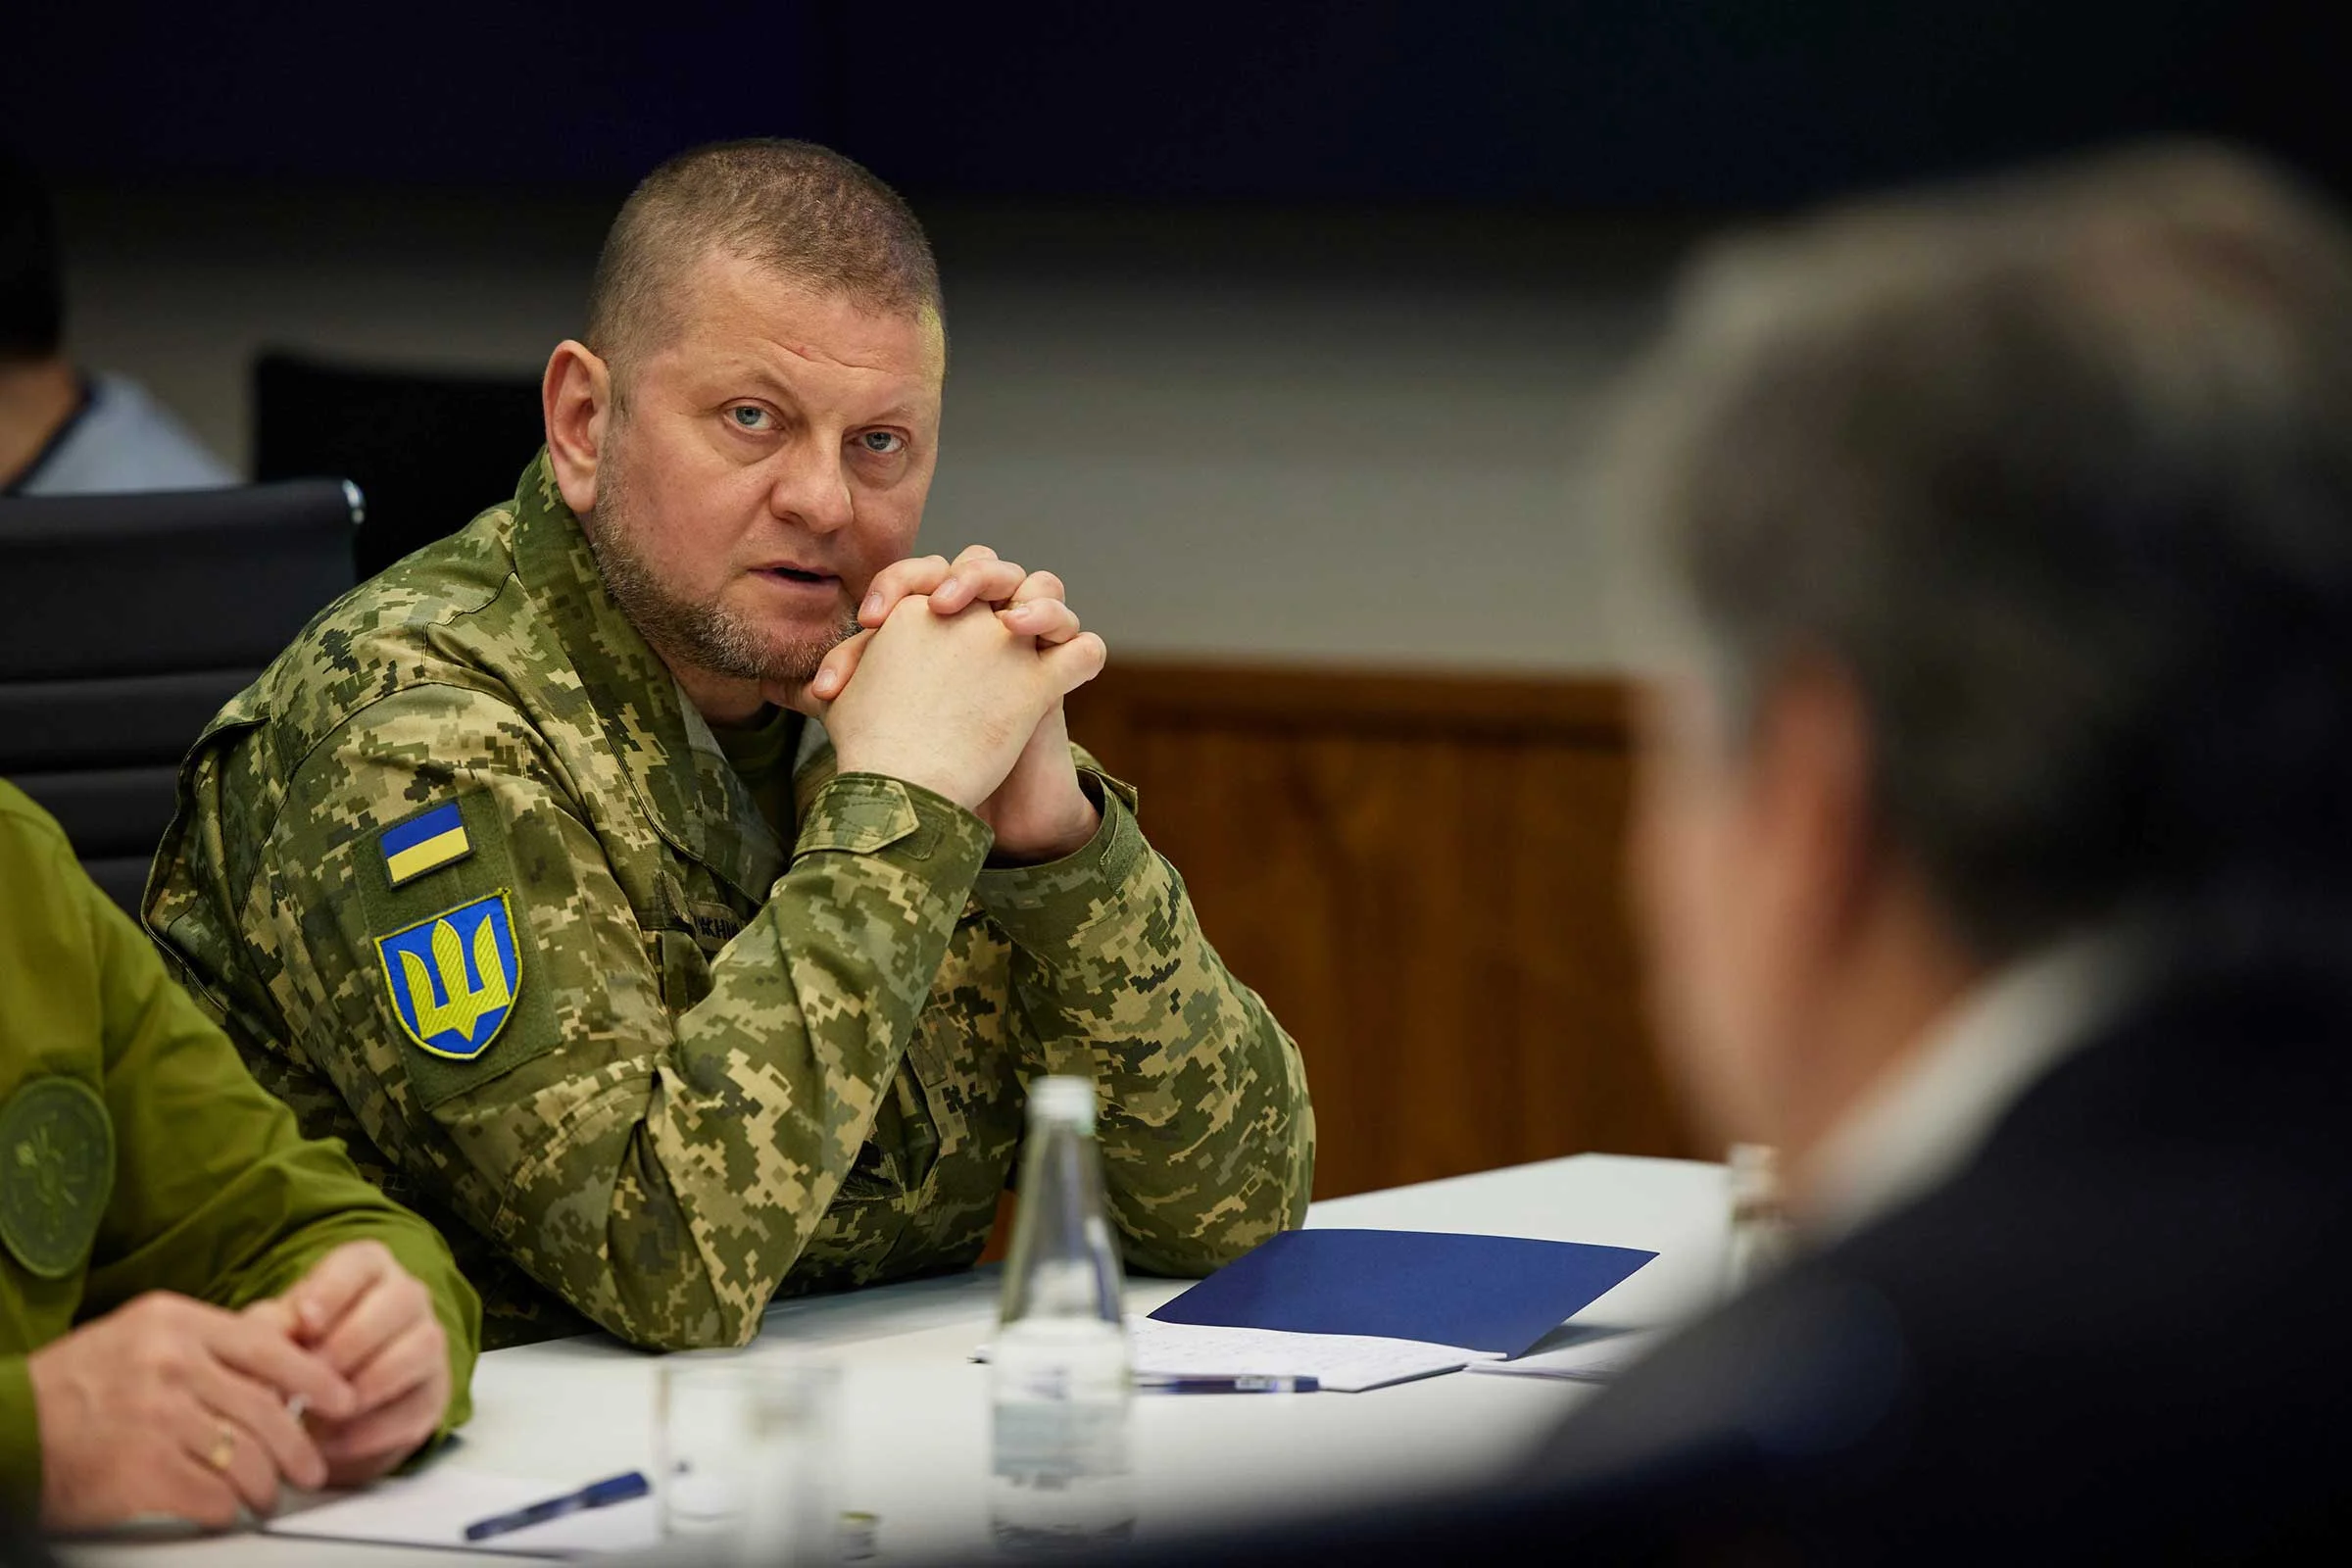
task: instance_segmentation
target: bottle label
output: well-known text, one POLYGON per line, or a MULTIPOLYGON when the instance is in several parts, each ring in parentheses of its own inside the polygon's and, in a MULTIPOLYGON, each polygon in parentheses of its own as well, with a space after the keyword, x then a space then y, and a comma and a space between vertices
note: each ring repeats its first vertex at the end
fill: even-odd
POLYGON ((1008 1401, 994 1406, 994 1469, 999 1477, 1054 1483, 1083 1478, 1122 1475, 1129 1471, 1125 1402, 1105 1403, 1008 1401))

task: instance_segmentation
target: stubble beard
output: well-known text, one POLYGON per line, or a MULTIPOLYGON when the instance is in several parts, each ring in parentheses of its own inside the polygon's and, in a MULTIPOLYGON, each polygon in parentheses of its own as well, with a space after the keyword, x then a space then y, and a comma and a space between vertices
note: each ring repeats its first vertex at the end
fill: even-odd
POLYGON ((860 629, 855 617, 847 614, 829 632, 813 637, 785 637, 746 616, 728 612, 715 598, 696 602, 675 594, 635 547, 634 495, 619 466, 612 464, 600 476, 600 495, 586 533, 605 585, 624 615, 666 663, 769 685, 799 686, 811 679, 827 654, 860 629))

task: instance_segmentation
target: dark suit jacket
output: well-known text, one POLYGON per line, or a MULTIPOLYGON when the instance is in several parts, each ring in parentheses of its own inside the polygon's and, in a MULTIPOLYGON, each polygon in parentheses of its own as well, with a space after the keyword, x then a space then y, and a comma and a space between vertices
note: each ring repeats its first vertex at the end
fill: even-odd
POLYGON ((1528 1474, 1484 1493, 1383 1514, 1169 1546, 1164 1561, 1389 1563, 1504 1558, 1772 1562, 2296 1559, 2352 1537, 2352 979, 2282 965, 2243 966, 2177 982, 2032 1086, 1962 1172, 1920 1200, 1798 1264, 1675 1339, 1568 1424, 1528 1474))

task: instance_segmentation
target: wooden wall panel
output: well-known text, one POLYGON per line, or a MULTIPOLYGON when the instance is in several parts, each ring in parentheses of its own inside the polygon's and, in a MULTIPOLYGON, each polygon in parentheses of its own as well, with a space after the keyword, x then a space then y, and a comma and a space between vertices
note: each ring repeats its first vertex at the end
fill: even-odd
POLYGON ((1623 691, 1615 682, 1438 677, 1325 671, 1116 665, 1071 701, 1073 733, 1142 791, 1146 831, 1184 874, 1208 933, 1234 971, 1262 994, 1304 1052, 1321 1128, 1317 1195, 1327 1197, 1586 1150, 1648 1153, 1692 1153, 1649 1060, 1622 906, 1620 866, 1630 764, 1623 691))

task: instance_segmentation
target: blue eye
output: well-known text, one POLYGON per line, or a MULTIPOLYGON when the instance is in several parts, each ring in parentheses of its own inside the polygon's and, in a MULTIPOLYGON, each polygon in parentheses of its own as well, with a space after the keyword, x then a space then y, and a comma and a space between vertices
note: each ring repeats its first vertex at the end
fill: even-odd
POLYGON ((739 428, 747 430, 760 430, 765 428, 768 418, 767 411, 755 405, 737 405, 726 410, 727 416, 739 428))
POLYGON ((895 432, 884 430, 872 430, 860 434, 857 439, 865 450, 876 455, 894 455, 905 448, 906 442, 904 437, 895 432))

